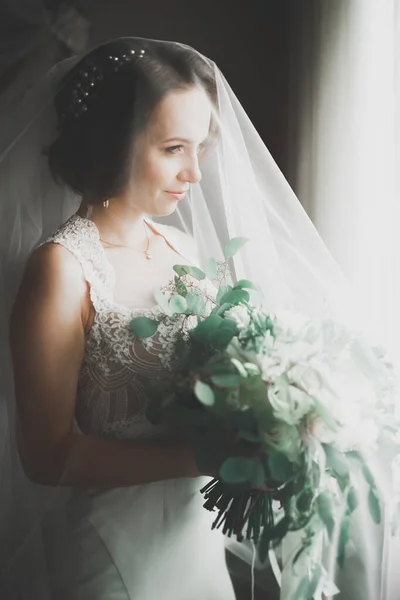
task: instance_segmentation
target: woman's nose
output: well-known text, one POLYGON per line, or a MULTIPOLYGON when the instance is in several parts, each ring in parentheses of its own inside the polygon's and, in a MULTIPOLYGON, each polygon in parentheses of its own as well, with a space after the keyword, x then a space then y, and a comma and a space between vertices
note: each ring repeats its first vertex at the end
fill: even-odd
POLYGON ((181 172, 180 175, 180 179, 192 183, 196 183, 200 181, 202 177, 197 156, 193 158, 181 172))

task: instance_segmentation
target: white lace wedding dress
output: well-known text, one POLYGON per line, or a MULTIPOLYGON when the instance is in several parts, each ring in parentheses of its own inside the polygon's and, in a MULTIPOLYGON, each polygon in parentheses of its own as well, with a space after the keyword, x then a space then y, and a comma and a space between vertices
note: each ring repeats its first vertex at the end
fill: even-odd
MULTIPOLYGON (((234 600, 235 596, 225 560, 224 535, 210 527, 216 516, 203 508, 203 497, 199 491, 209 477, 170 480, 116 489, 75 489, 68 504, 67 543, 61 548, 55 543, 49 547, 49 567, 52 579, 52 599, 58 600, 234 600)), ((76 429, 81 432, 132 440, 163 437, 165 433, 162 428, 151 425, 145 417, 145 409, 148 402, 147 388, 150 381, 170 376, 169 364, 176 368, 172 354, 173 331, 162 328, 156 339, 142 340, 135 338, 128 325, 132 318, 141 315, 152 316, 161 310, 156 306, 150 309, 129 309, 113 302, 114 272, 100 242, 96 224, 75 214, 46 243, 59 243, 73 254, 80 263, 89 286, 95 313, 94 323, 87 335, 84 360, 79 378, 76 412, 76 429)), ((178 252, 171 228, 154 226, 178 252)))

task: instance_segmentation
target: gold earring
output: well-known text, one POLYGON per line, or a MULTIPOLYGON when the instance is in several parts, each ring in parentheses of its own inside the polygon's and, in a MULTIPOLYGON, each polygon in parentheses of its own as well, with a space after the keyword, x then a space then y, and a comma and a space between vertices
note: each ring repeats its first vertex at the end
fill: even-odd
POLYGON ((104 201, 103 202, 103 207, 107 209, 109 208, 109 200, 108 199, 104 201))

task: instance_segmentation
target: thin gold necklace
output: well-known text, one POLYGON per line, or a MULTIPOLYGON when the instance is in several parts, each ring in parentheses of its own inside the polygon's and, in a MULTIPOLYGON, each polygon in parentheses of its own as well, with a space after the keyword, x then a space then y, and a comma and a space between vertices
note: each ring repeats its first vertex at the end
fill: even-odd
POLYGON ((100 241, 101 241, 111 246, 116 247, 128 248, 140 253, 144 254, 147 260, 151 260, 152 256, 149 252, 150 239, 148 233, 145 221, 143 221, 143 224, 146 237, 147 241, 147 245, 145 250, 140 250, 131 246, 127 245, 118 244, 112 243, 100 237, 99 236, 100 241))

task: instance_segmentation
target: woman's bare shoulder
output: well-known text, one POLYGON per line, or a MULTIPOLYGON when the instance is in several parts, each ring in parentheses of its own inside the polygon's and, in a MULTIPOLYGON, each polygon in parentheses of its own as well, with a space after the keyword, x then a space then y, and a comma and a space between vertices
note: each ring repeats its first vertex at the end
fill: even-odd
POLYGON ((20 302, 44 299, 59 301, 66 306, 70 303, 71 310, 74 306, 81 306, 87 292, 87 287, 83 275, 82 269, 77 259, 62 245, 54 243, 46 243, 34 250, 27 261, 17 300, 20 302))

